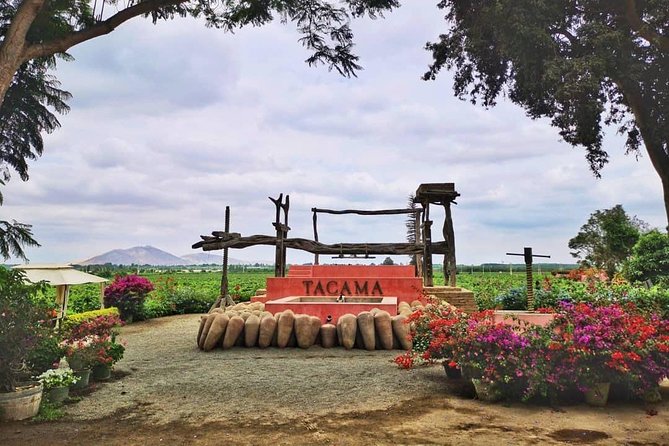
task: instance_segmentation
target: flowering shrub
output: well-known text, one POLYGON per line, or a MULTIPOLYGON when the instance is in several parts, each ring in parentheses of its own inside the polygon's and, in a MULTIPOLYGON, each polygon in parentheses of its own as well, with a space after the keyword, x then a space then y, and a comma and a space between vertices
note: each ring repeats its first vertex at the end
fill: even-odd
POLYGON ((60 344, 64 351, 68 363, 73 370, 82 370, 90 368, 96 361, 96 349, 95 344, 97 341, 97 337, 93 335, 90 335, 83 338, 72 338, 64 340, 60 344))
POLYGON ((117 328, 123 325, 123 322, 118 315, 102 315, 94 318, 85 320, 70 329, 69 336, 71 338, 83 338, 90 335, 103 336, 108 336, 116 332, 117 328))
POLYGON ((58 368, 56 369, 49 369, 37 377, 39 381, 43 384, 45 390, 60 387, 67 387, 79 381, 79 377, 75 376, 73 370, 69 368, 58 368))
MULTIPOLYGON (((643 315, 632 305, 623 306, 616 304, 599 307, 584 303, 575 305, 564 303, 552 325, 551 342, 548 346, 555 351, 562 350, 567 352, 564 358, 573 371, 573 376, 569 377, 568 369, 560 374, 574 381, 582 391, 599 382, 618 382, 626 385, 637 394, 643 394, 654 387, 669 374, 669 320, 662 320, 656 315, 643 315)), ((554 367, 559 371, 560 367, 566 367, 564 363, 554 367)))
POLYGON ((63 343, 68 361, 74 368, 86 368, 98 364, 107 364, 112 365, 122 358, 125 348, 123 344, 116 342, 117 328, 123 325, 123 321, 118 316, 113 315, 102 315, 95 318, 84 320, 70 329, 68 339, 63 343))
POLYGON ((395 363, 402 368, 410 368, 415 365, 443 360, 451 361, 454 355, 454 350, 457 346, 455 333, 464 329, 465 316, 463 312, 452 305, 434 300, 430 300, 424 308, 414 311, 405 321, 410 327, 409 336, 413 345, 411 350, 395 358, 395 363))
POLYGON ((104 296, 104 302, 106 307, 118 307, 121 317, 125 321, 143 318, 143 309, 144 301, 148 293, 154 289, 153 284, 146 278, 135 275, 129 275, 125 276, 116 276, 113 282, 105 289, 104 296))
POLYGON ((425 362, 435 358, 449 358, 448 365, 462 368, 464 375, 499 384, 508 396, 530 398, 536 395, 552 396, 575 387, 583 392, 602 382, 620 383, 637 395, 643 395, 655 388, 661 380, 669 376, 669 320, 658 315, 641 311, 631 303, 602 305, 562 302, 556 310, 554 320, 544 327, 530 325, 495 323, 493 310, 475 313, 467 317, 461 314, 454 317, 454 312, 439 313, 429 309, 415 312, 410 319, 415 324, 412 333, 430 341, 422 344, 394 360, 401 366, 410 367, 416 364, 416 356, 425 362))

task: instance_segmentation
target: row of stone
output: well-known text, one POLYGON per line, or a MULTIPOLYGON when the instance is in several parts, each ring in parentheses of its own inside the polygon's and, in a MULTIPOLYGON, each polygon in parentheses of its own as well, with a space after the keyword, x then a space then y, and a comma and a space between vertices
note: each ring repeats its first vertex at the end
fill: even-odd
POLYGON ((226 309, 217 308, 201 318, 197 339, 198 347, 206 352, 218 347, 228 349, 234 346, 256 347, 263 348, 274 346, 281 348, 292 347, 308 348, 314 345, 320 345, 326 349, 340 345, 347 349, 362 348, 369 350, 397 348, 407 350, 413 346, 408 338, 409 326, 405 323, 406 317, 421 303, 417 301, 411 305, 403 302, 399 305, 399 315, 392 316, 386 311, 376 309, 361 312, 357 315, 347 314, 340 317, 336 324, 321 324, 319 317, 302 314, 295 314, 290 309, 273 315, 265 311, 263 303, 241 304, 226 309))

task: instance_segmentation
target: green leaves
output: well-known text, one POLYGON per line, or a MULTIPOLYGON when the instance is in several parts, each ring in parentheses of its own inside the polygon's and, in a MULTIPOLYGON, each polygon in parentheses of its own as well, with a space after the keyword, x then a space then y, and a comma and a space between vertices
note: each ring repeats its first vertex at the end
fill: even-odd
POLYGON ((628 216, 621 205, 617 205, 610 209, 598 210, 593 213, 574 238, 570 239, 568 245, 571 250, 572 256, 582 259, 584 263, 600 268, 605 269, 610 279, 632 252, 632 248, 639 238, 640 230, 646 227, 645 223, 633 217, 628 216))

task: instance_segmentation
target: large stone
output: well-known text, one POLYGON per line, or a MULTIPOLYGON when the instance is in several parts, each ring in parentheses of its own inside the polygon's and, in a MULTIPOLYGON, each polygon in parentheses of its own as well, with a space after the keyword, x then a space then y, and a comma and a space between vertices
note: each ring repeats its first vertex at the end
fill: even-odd
POLYGON ((375 349, 375 335, 374 316, 370 312, 365 311, 358 313, 357 322, 357 328, 360 333, 362 337, 363 342, 365 350, 371 351, 375 349))
POLYGON ((331 324, 325 324, 320 327, 320 332, 321 344, 323 348, 331 348, 336 346, 337 340, 337 329, 335 325, 331 324))
POLYGON ((351 314, 345 314, 340 317, 338 321, 339 329, 341 332, 341 344, 344 348, 349 350, 354 347, 357 329, 357 319, 355 315, 351 314))
POLYGON ((205 341, 203 345, 203 350, 208 351, 212 350, 219 342, 224 334, 226 330, 229 320, 228 316, 223 313, 213 313, 216 315, 213 322, 210 327, 205 341))
POLYGON ((309 348, 312 344, 308 343, 311 338, 311 325, 310 316, 305 314, 300 314, 295 316, 294 324, 294 328, 296 336, 297 345, 301 348, 309 348))
POLYGON ((314 316, 310 316, 311 332, 311 337, 309 340, 311 344, 312 345, 316 344, 320 334, 321 321, 319 317, 314 316))
POLYGON ((406 302, 405 301, 401 301, 398 305, 398 312, 400 312, 404 310, 411 310, 411 306, 406 302))
POLYGON ((382 349, 389 350, 393 350, 393 332, 390 314, 388 312, 381 310, 374 315, 374 322, 377 341, 382 349))
POLYGON ((405 315, 398 315, 391 318, 391 321, 393 332, 400 345, 403 350, 410 350, 412 347, 412 342, 409 338, 410 326, 405 322, 407 318, 405 315))
POLYGON ((258 347, 262 348, 266 348, 270 346, 275 335, 277 322, 275 318, 271 315, 266 315, 261 319, 260 324, 258 340, 258 347))
POLYGON ((253 347, 257 345, 259 334, 260 322, 260 318, 256 315, 253 314, 245 320, 244 336, 245 338, 245 347, 253 347))
POLYGON ((218 313, 210 313, 206 318, 205 323, 202 330, 201 330, 199 339, 198 340, 198 348, 203 349, 206 338, 209 330, 217 314, 218 313))
POLYGON ((223 338, 222 349, 228 349, 234 346, 243 330, 244 326, 244 320, 239 316, 233 316, 229 321, 225 334, 223 338))
POLYGON ((200 341, 202 333, 208 317, 208 315, 204 315, 200 317, 200 321, 196 340, 196 345, 197 343, 199 349, 200 345, 200 341))
POLYGON ((285 310, 281 315, 277 323, 277 346, 280 348, 284 348, 288 346, 291 336, 293 332, 295 316, 292 310, 285 310))

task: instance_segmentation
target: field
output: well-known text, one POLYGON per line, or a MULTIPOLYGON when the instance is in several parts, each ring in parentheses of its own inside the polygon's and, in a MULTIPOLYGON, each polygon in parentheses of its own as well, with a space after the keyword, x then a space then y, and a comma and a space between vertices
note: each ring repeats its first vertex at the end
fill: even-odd
MULTIPOLYGON (((217 271, 183 272, 140 272, 140 275, 146 277, 155 285, 156 289, 148 298, 164 298, 176 290, 189 291, 197 295, 199 300, 211 303, 218 297, 220 290, 221 273, 217 271)), ((473 273, 466 272, 458 274, 458 286, 474 291, 479 300, 487 302, 512 288, 522 287, 525 283, 525 274, 517 272, 511 274, 507 272, 473 273)), ((258 271, 234 271, 229 273, 229 286, 230 294, 238 301, 245 301, 250 299, 258 289, 265 288, 265 278, 273 276, 273 271, 267 269, 258 271)), ((69 313, 75 313, 98 308, 100 296, 99 286, 94 284, 72 286, 70 293, 69 313)), ((55 300, 55 290, 52 286, 46 290, 44 298, 51 303, 55 300)), ((440 285, 445 284, 443 274, 435 272, 435 284, 440 285)), ((535 274, 535 278, 541 280, 544 275, 535 274)))
MULTIPOLYGON (((645 287, 622 282, 610 284, 591 275, 575 280, 555 277, 550 273, 535 272, 533 277, 535 285, 535 304, 539 307, 554 307, 562 300, 570 300, 574 302, 631 301, 648 309, 652 307, 664 314, 669 314, 669 290, 656 286, 649 289, 645 287)), ((176 271, 160 272, 140 270, 139 274, 149 279, 156 288, 147 298, 146 317, 150 318, 178 314, 206 312, 220 294, 221 271, 176 271)), ((496 308, 523 309, 526 301, 526 276, 522 271, 473 272, 463 271, 457 275, 457 286, 473 291, 478 309, 496 308)), ((248 301, 259 289, 266 288, 266 278, 274 275, 270 268, 261 270, 229 271, 229 292, 235 301, 248 301)), ((71 287, 68 314, 76 313, 100 308, 100 289, 98 285, 90 284, 71 287)), ((52 304, 55 300, 55 288, 49 287, 42 298, 52 304)), ((435 285, 443 285, 445 280, 441 271, 435 271, 435 285)))

